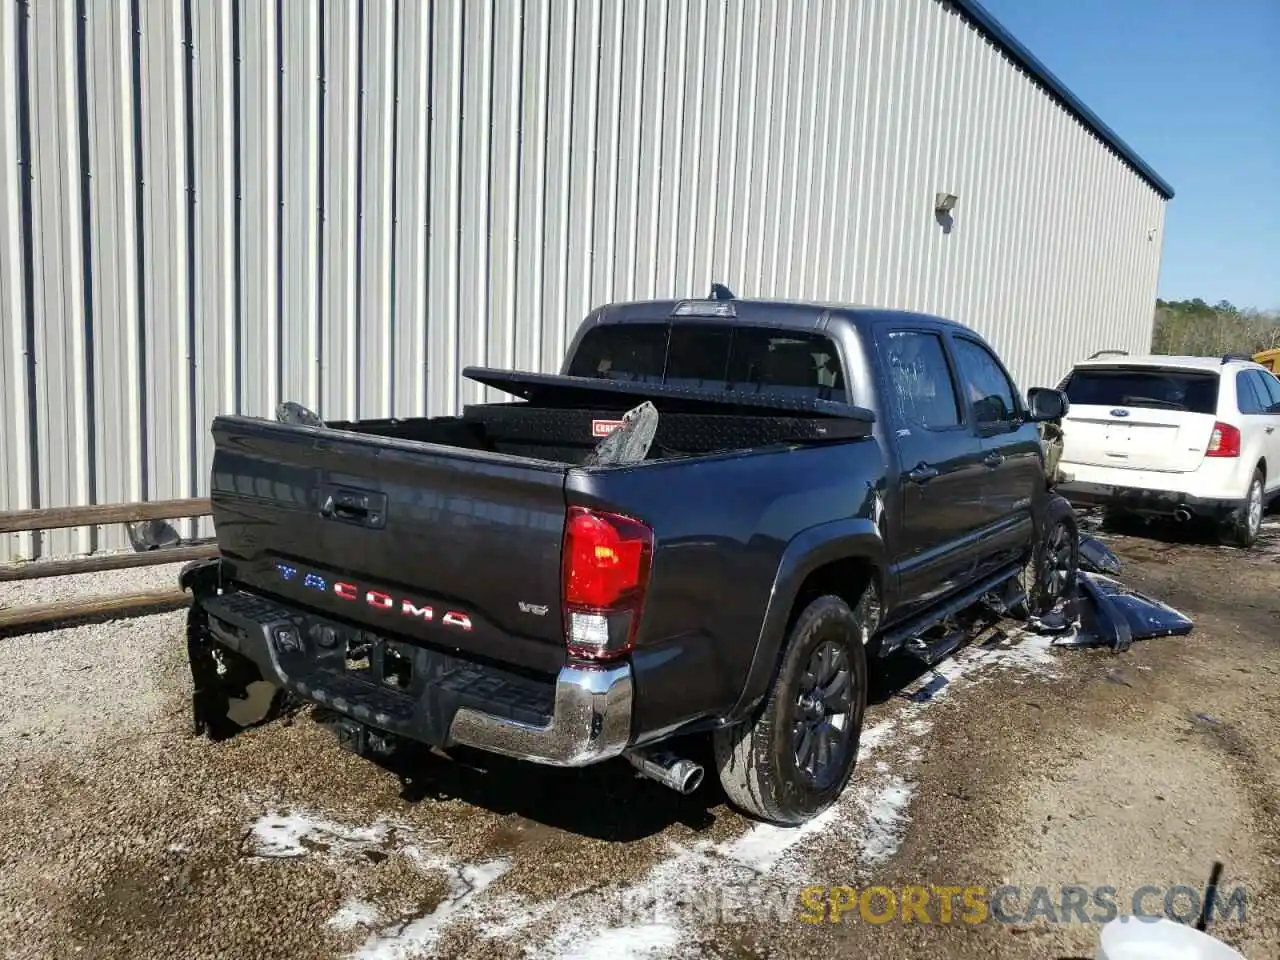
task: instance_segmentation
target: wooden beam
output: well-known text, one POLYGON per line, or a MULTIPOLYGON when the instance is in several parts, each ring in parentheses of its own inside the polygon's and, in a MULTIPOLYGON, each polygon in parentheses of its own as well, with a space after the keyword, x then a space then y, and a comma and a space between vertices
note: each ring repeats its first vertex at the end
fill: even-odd
POLYGON ((42 561, 20 564, 0 565, 0 582, 18 581, 156 565, 200 559, 216 556, 218 551, 215 543, 199 543, 198 544, 159 549, 143 552, 93 556, 54 561, 42 561))
POLYGON ((0 512, 0 534, 135 522, 150 520, 181 519, 205 516, 212 512, 209 498, 188 499, 116 504, 104 504, 79 507, 59 507, 7 512, 0 512))
POLYGON ((176 586, 168 589, 110 598, 88 598, 83 600, 22 606, 0 609, 0 631, 81 620, 112 619, 120 616, 159 612, 182 607, 189 603, 189 595, 176 586))

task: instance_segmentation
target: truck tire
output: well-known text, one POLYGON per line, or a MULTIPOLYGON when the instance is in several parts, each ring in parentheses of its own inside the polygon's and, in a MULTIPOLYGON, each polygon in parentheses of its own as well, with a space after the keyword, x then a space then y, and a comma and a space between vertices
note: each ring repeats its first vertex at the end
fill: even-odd
POLYGON ((805 606, 790 628, 778 674, 759 714, 753 719, 714 732, 714 752, 720 780, 731 803, 748 815, 780 825, 799 825, 820 813, 838 798, 852 774, 857 753, 867 695, 866 643, 874 629, 874 593, 868 588, 853 609, 840 597, 825 594, 805 606), (829 691, 825 697, 814 696, 821 689, 829 691))
POLYGON ((1018 620, 1044 616, 1062 599, 1070 596, 1075 589, 1079 562, 1079 531, 1074 509, 1066 499, 1060 496, 1053 496, 1049 500, 1037 524, 1035 540, 1031 553, 1019 579, 1025 598, 1008 611, 1018 620))
POLYGON ((1265 509, 1264 488, 1265 480, 1262 468, 1258 467, 1252 475, 1243 505, 1232 513, 1231 517, 1224 522, 1220 531, 1220 539, 1224 544, 1244 549, 1251 548, 1257 541, 1260 533, 1262 517, 1265 509))

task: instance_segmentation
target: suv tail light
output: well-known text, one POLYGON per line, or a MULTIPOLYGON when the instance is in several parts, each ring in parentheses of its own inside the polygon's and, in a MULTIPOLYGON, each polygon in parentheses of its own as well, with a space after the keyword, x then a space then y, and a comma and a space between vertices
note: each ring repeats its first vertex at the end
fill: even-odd
POLYGON ((1240 456, 1241 436, 1239 429, 1231 425, 1216 421, 1205 453, 1205 457, 1222 457, 1233 458, 1240 456))
POLYGON ((651 529, 641 522, 620 515, 571 506, 568 511, 563 547, 562 587, 567 649, 571 655, 594 660, 612 659, 625 655, 631 648, 648 586, 652 557, 653 538, 651 529))

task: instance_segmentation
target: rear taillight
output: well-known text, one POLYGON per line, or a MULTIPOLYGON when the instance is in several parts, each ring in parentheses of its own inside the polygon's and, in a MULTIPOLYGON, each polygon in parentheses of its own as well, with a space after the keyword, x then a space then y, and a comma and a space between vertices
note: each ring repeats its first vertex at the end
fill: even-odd
POLYGON ((571 655, 594 660, 615 658, 626 654, 630 649, 640 617, 650 572, 653 538, 651 529, 639 521, 614 514, 577 507, 569 507, 563 546, 562 585, 567 649, 571 655))
POLYGON ((1239 429, 1231 425, 1216 421, 1205 453, 1205 457, 1220 457, 1233 458, 1240 456, 1241 436, 1239 429))

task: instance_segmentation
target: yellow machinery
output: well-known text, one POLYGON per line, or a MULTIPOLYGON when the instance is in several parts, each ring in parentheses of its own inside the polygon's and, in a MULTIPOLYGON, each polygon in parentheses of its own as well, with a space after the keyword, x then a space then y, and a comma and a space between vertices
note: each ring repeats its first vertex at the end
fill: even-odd
POLYGON ((1259 352, 1252 357, 1254 361, 1264 366, 1274 373, 1280 373, 1280 348, 1274 348, 1259 352))

